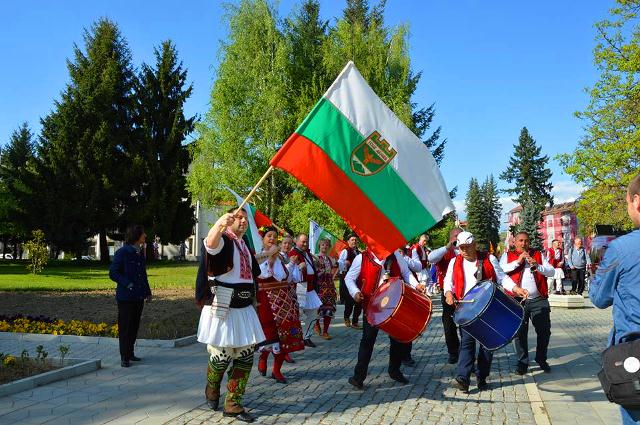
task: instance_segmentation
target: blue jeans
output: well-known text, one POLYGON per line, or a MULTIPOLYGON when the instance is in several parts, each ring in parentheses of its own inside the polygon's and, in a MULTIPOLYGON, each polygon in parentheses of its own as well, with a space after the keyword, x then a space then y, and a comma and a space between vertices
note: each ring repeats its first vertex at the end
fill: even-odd
POLYGON ((621 410, 622 424, 625 425, 629 425, 640 424, 640 410, 628 410, 622 407, 619 409, 621 410))
MULTIPOLYGON (((462 379, 468 384, 470 380, 470 375, 475 368, 476 358, 476 340, 468 333, 464 330, 460 329, 461 340, 460 344, 459 357, 457 367, 457 376, 462 379)), ((487 350, 478 343, 477 366, 476 372, 478 379, 486 379, 490 372, 493 352, 487 350)))

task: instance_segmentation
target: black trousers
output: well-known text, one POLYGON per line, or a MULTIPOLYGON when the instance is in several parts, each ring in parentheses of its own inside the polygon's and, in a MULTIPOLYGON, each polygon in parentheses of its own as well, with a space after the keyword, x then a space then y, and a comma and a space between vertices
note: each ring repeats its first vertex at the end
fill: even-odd
MULTIPOLYGON (((354 377, 357 381, 362 383, 366 377, 368 372, 368 368, 379 329, 370 325, 366 319, 366 315, 363 315, 363 330, 358 353, 358 360, 354 372, 354 377)), ((390 341, 389 362, 388 371, 392 373, 400 371, 401 362, 407 349, 407 344, 401 343, 389 336, 390 341)))
POLYGON ((523 323, 514 340, 514 344, 519 366, 528 367, 529 363, 528 352, 528 337, 529 321, 530 319, 536 332, 537 339, 535 360, 538 362, 546 362, 547 358, 547 351, 550 339, 551 332, 550 327, 550 306, 547 298, 538 297, 538 298, 526 300, 524 306, 524 318, 523 323))
POLYGON ((339 277, 339 282, 340 297, 343 301, 345 306, 344 311, 344 319, 350 319, 352 323, 357 324, 362 311, 362 307, 360 303, 356 303, 350 294, 348 290, 344 279, 344 275, 341 274, 339 277), (351 317, 353 313, 353 317, 351 317))
POLYGON ((577 269, 571 269, 572 283, 572 290, 578 293, 578 294, 582 294, 584 290, 585 284, 585 279, 586 269, 582 268, 582 269, 575 268, 577 269))
POLYGON ((141 315, 144 305, 144 300, 138 301, 118 301, 118 322, 120 355, 122 360, 129 360, 134 354, 134 347, 139 327, 141 315))
POLYGON ((458 334, 457 326, 453 320, 453 316, 455 311, 455 307, 447 304, 445 300, 444 290, 441 295, 442 309, 443 309, 442 316, 442 321, 444 330, 444 334, 448 352, 450 356, 459 357, 460 341, 458 334))

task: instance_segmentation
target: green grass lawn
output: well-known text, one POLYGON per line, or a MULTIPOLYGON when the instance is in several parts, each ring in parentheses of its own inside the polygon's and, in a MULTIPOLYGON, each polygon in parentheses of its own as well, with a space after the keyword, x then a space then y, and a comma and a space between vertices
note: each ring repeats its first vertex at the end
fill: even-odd
MULTIPOLYGON (((108 266, 95 262, 51 261, 40 274, 34 275, 29 272, 26 267, 26 261, 0 261, 0 290, 37 291, 71 291, 114 290, 116 284, 109 279, 108 266)), ((198 263, 157 262, 147 267, 148 278, 152 289, 167 288, 194 287, 198 263)))

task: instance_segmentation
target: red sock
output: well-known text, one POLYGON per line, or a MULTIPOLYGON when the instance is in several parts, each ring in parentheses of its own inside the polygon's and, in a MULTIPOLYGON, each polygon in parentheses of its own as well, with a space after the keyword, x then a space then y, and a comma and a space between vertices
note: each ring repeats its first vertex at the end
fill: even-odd
POLYGON ((274 354, 274 362, 272 370, 272 376, 276 379, 281 380, 285 380, 286 378, 282 375, 281 371, 281 367, 284 361, 285 354, 281 353, 277 353, 279 354, 274 354))
POLYGON ((258 365, 258 370, 263 376, 266 374, 267 366, 267 360, 269 355, 269 351, 262 351, 260 354, 258 365))
POLYGON ((323 327, 323 331, 324 333, 328 333, 328 331, 332 317, 328 316, 327 316, 325 317, 324 318, 323 327))

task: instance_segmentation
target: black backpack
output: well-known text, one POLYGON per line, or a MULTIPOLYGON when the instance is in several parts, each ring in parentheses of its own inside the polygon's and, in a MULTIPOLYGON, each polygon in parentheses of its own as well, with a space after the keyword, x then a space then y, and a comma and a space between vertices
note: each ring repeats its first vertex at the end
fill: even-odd
POLYGON ((609 401, 618 404, 627 409, 636 409, 640 408, 640 339, 640 332, 631 332, 622 336, 617 343, 612 345, 602 352, 602 370, 597 374, 602 387, 609 401))

